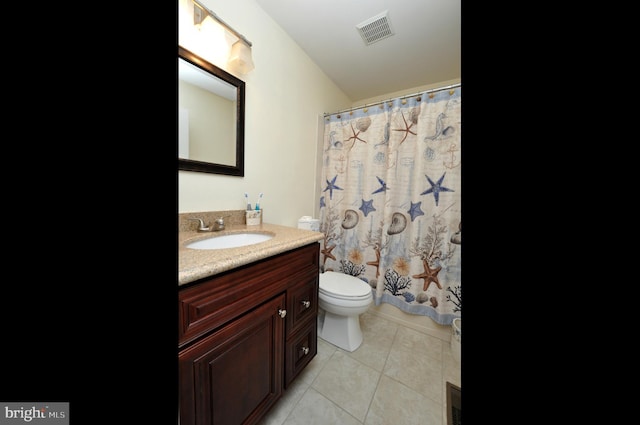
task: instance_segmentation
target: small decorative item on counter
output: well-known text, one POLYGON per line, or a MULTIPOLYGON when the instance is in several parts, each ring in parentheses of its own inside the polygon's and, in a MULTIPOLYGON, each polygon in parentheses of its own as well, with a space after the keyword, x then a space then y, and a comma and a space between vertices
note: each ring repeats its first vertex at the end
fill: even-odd
POLYGON ((258 225, 262 224, 262 215, 263 211, 262 209, 260 210, 247 210, 246 213, 246 224, 249 225, 258 225))

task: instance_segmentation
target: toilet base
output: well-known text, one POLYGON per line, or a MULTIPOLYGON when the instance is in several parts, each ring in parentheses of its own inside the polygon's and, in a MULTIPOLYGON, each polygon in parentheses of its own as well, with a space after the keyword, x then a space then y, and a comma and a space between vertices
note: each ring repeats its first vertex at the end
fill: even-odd
POLYGON ((359 319, 359 315, 345 316, 337 315, 325 310, 323 320, 319 322, 319 327, 318 336, 324 340, 338 347, 350 352, 355 351, 361 344, 363 340, 363 335, 360 326, 359 319))

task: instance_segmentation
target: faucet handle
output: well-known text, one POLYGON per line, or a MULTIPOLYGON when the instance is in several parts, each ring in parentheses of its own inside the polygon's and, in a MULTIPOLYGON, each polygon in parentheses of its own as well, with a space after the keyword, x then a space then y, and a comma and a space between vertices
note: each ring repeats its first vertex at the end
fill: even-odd
POLYGON ((198 221, 199 223, 198 229, 196 229, 200 232, 206 231, 210 231, 210 227, 206 226, 201 218, 187 218, 190 220, 198 221))

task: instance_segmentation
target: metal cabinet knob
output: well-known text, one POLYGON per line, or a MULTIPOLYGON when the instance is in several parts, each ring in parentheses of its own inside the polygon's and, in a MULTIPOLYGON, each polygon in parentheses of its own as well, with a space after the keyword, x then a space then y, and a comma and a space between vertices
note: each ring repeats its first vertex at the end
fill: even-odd
POLYGON ((307 347, 302 347, 302 350, 305 356, 306 355, 309 353, 309 348, 307 347))
POLYGON ((285 317, 287 313, 287 311, 282 309, 278 309, 278 313, 281 318, 285 318, 285 317))
POLYGON ((310 306, 310 301, 304 301, 303 299, 302 303, 305 308, 309 308, 310 306))

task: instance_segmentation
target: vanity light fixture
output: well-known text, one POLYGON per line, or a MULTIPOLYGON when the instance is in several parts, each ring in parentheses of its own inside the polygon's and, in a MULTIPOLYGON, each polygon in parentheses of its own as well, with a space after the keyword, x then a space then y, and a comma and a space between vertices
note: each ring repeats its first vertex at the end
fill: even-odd
POLYGON ((241 39, 233 44, 230 54, 228 62, 229 64, 239 70, 241 73, 246 74, 255 68, 252 59, 251 50, 249 46, 241 39))
POLYGON ((227 30, 239 39, 232 45, 230 54, 228 60, 228 64, 242 73, 246 74, 255 68, 252 58, 251 49, 252 43, 230 26, 212 11, 207 8, 197 0, 193 0, 194 4, 194 25, 197 26, 201 25, 208 15, 217 21, 227 30))

